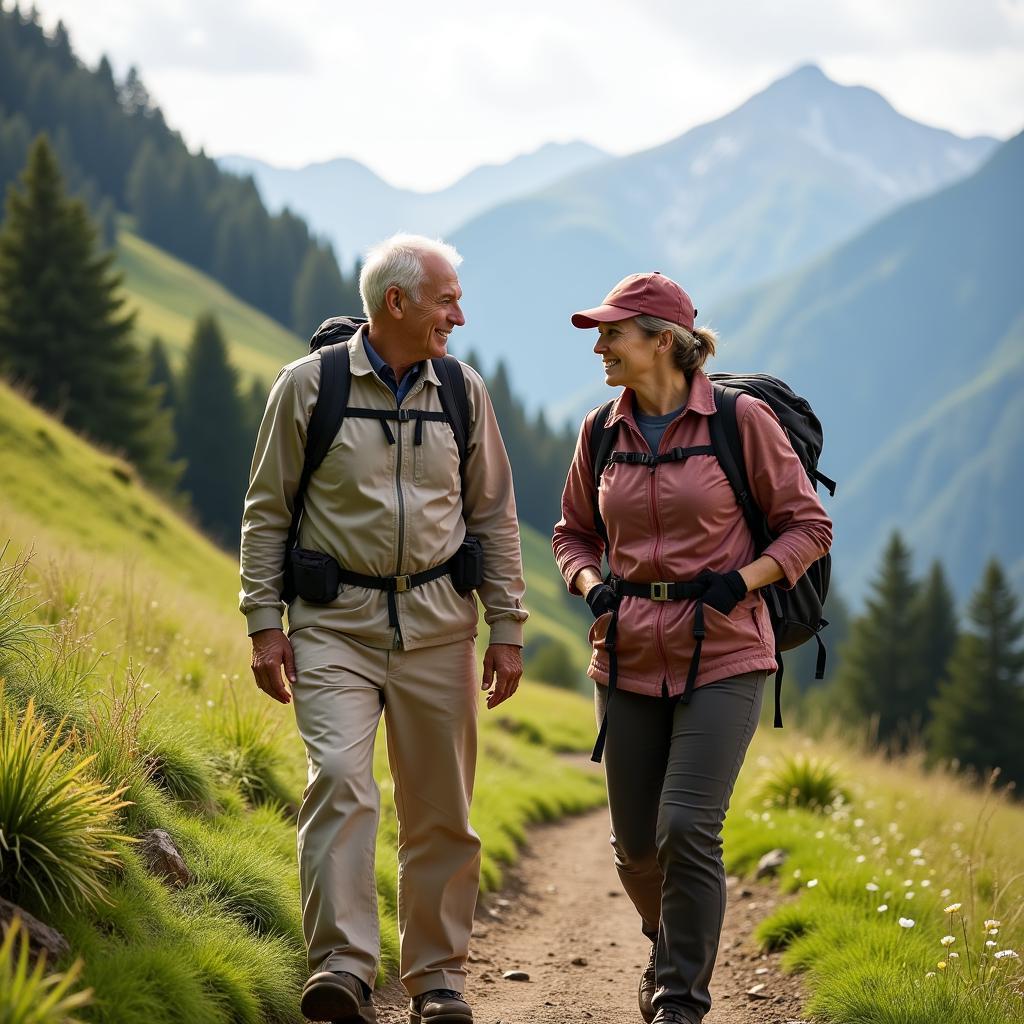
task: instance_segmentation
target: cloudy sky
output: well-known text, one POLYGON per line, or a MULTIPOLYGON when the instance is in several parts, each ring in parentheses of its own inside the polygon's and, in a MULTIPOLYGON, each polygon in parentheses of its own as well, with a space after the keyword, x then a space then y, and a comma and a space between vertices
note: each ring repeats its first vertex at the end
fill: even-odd
POLYGON ((287 0, 35 0, 46 25, 64 19, 77 50, 91 66, 106 52, 120 77, 134 63, 170 122, 191 145, 214 155, 240 153, 288 167, 339 156, 354 156, 397 185, 427 190, 443 186, 479 163, 501 161, 550 141, 584 139, 617 154, 663 142, 725 112, 799 64, 814 61, 838 82, 873 86, 909 117, 966 135, 985 133, 1006 137, 1024 128, 1024 0, 777 0, 771 3, 721 0, 519 0, 514 4, 417 0, 287 0))

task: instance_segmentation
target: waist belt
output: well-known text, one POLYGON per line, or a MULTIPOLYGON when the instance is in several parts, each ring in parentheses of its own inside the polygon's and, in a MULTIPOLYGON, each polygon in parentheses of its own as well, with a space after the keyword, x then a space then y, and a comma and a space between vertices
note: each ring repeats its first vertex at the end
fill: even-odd
POLYGON ((455 559, 450 559, 442 564, 421 572, 407 575, 387 577, 378 577, 364 574, 342 568, 339 572, 339 580, 343 583, 387 592, 389 623, 390 628, 398 629, 397 607, 394 594, 403 593, 451 573, 455 559))
MULTIPOLYGON (((703 595, 707 588, 707 583, 691 581, 636 583, 611 575, 608 579, 608 584, 616 595, 638 597, 656 601, 672 601, 688 599, 696 601, 693 632, 695 644, 683 692, 680 699, 685 705, 689 703, 699 667, 702 645, 705 634, 703 595)), ((618 607, 613 610, 605 640, 609 660, 608 681, 608 693, 605 712, 591 759, 595 762, 601 762, 607 731, 608 712, 617 682, 617 629, 618 607)))

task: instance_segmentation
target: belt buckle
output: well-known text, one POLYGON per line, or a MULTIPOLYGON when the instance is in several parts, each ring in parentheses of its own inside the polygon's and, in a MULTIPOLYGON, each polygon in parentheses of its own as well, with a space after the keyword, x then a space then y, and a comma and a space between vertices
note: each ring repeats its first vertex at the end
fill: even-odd
POLYGON ((669 601, 669 588, 670 584, 667 582, 654 582, 650 584, 651 591, 650 599, 656 601, 669 601))
POLYGON ((402 593, 406 592, 412 588, 411 582, 411 578, 408 574, 401 576, 395 577, 395 591, 398 593, 402 593))

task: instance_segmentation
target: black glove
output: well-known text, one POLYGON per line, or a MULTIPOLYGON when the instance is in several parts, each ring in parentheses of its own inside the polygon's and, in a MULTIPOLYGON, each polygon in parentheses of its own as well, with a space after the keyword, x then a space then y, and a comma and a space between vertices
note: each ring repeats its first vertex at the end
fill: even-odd
POLYGON ((607 612, 616 610, 620 600, 609 584, 601 583, 591 588, 586 595, 586 601, 595 619, 607 612))
POLYGON ((703 602, 722 614, 729 615, 742 598, 747 595, 747 587, 742 577, 738 571, 734 571, 724 574, 716 573, 709 570, 705 570, 696 577, 697 582, 706 583, 706 589, 702 597, 703 602))

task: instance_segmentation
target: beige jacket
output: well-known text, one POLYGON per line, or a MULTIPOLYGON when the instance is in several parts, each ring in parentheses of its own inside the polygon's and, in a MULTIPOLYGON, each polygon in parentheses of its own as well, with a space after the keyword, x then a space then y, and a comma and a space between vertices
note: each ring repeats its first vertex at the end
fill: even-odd
MULTIPOLYGON (((416 422, 387 421, 397 443, 389 445, 379 420, 346 417, 324 460, 309 482, 299 536, 299 546, 331 554, 343 568, 378 577, 422 572, 451 558, 468 532, 480 538, 484 553, 484 583, 479 590, 492 643, 522 644, 524 583, 519 534, 510 466, 486 388, 479 374, 463 363, 470 413, 465 495, 460 494, 458 449, 450 426, 446 422, 422 421, 422 445, 414 445, 416 422)), ((320 358, 316 353, 284 366, 274 384, 257 439, 242 521, 240 609, 246 616, 249 633, 282 626, 282 567, 294 496, 303 466, 306 431, 319 386, 320 358)), ((345 584, 331 605, 313 605, 296 598, 288 608, 289 632, 314 625, 333 629, 374 647, 416 649, 476 636, 478 615, 475 596, 459 596, 447 575, 396 596, 400 629, 389 628, 385 592, 345 584)), ((351 370, 350 407, 395 409, 395 394, 375 375, 363 346, 364 327, 348 342, 351 370)), ((428 360, 402 407, 441 411, 438 379, 428 360)))

